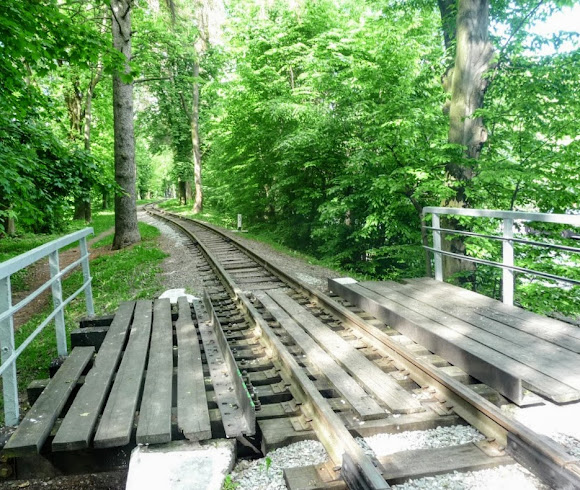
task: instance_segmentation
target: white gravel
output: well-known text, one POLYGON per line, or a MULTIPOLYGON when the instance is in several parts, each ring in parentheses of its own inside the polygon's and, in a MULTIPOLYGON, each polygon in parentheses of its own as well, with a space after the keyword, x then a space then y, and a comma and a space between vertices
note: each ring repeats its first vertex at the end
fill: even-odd
POLYGON ((268 453, 266 458, 250 461, 241 461, 236 465, 231 474, 231 478, 237 490, 283 490, 287 488, 283 477, 283 469, 288 468, 320 464, 325 462, 328 458, 326 451, 319 441, 301 441, 268 453))
POLYGON ((565 447, 568 453, 575 457, 580 458, 580 409, 580 403, 575 403, 566 405, 558 406, 546 400, 543 405, 537 406, 520 408, 513 405, 508 405, 502 406, 502 410, 536 432, 547 436, 565 447))
POLYGON ((546 490, 550 489, 524 468, 518 465, 509 465, 496 468, 464 473, 458 473, 458 472, 413 480, 397 485, 391 486, 395 490, 437 490, 441 489, 450 490, 546 490))
POLYGON ((440 427, 423 431, 412 431, 390 434, 379 434, 365 438, 357 438, 357 441, 367 454, 379 457, 403 451, 454 446, 479 441, 485 439, 485 436, 472 427, 468 426, 456 425, 458 426, 440 427))

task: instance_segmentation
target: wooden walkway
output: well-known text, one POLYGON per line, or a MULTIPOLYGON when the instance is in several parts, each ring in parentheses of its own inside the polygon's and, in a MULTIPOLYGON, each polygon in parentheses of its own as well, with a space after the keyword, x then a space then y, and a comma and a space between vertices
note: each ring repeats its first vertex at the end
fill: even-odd
POLYGON ((559 403, 580 400, 580 328, 514 307, 461 288, 427 278, 407 280, 403 283, 387 282, 358 282, 349 278, 329 280, 331 290, 460 368, 472 376, 493 387, 516 404, 524 403, 524 388, 559 403))
POLYGON ((153 301, 126 302, 121 305, 107 330, 104 340, 95 356, 93 347, 75 347, 63 365, 49 383, 4 448, 6 455, 19 456, 37 454, 47 442, 53 451, 65 451, 99 448, 121 447, 133 442, 146 444, 168 442, 182 434, 190 440, 211 439, 210 419, 201 359, 200 345, 188 301, 180 301, 177 321, 173 323, 170 299, 161 299, 153 301), (176 361, 174 366, 174 347, 177 352, 176 361), (51 432, 55 438, 49 440, 51 432), (177 381, 174 389, 175 372, 177 381))

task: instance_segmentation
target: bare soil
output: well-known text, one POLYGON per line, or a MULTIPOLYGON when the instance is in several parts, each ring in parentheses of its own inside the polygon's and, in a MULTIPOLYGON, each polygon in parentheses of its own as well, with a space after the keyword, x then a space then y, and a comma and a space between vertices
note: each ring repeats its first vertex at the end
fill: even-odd
MULTIPOLYGON (((48 259, 44 259, 33 264, 27 268, 25 280, 27 288, 13 293, 13 304, 17 303, 36 290, 50 279, 50 273, 48 263, 48 259)), ((51 300, 51 290, 49 288, 14 315, 14 327, 16 331, 32 317, 44 310, 51 300)), ((100 256, 114 253, 106 247, 100 247, 95 249, 91 246, 114 232, 113 227, 88 241, 90 256, 90 262, 100 256)), ((59 252, 59 265, 62 270, 80 257, 80 251, 78 247, 59 252)))
POLYGON ((107 472, 66 476, 62 476, 51 478, 20 480, 7 481, 0 483, 0 490, 61 490, 65 489, 78 490, 111 490, 124 489, 126 483, 127 471, 113 471, 107 472))

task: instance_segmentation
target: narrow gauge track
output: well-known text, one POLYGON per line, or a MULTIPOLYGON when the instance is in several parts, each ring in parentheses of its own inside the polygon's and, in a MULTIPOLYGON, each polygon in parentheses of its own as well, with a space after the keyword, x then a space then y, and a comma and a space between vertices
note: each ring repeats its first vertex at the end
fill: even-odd
POLYGON ((500 396, 416 344, 403 345, 397 333, 339 298, 323 294, 282 271, 213 226, 156 209, 148 205, 147 212, 176 226, 196 244, 196 252, 208 262, 202 269, 204 283, 221 318, 230 344, 258 408, 257 417, 262 429, 262 449, 271 449, 302 439, 317 437, 325 447, 332 462, 324 468, 305 468, 284 474, 291 489, 306 483, 314 486, 340 487, 339 475, 348 488, 384 488, 407 479, 456 470, 478 469, 518 461, 546 483, 556 488, 580 488, 580 466, 577 460, 552 440, 537 434, 518 422, 505 416, 497 406, 479 393, 487 393, 489 399, 500 396), (365 454, 351 434, 366 436, 384 432, 425 429, 462 423, 472 425, 488 438, 483 442, 448 448, 411 451, 379 458, 365 454), (298 324, 308 327, 309 336, 298 324))

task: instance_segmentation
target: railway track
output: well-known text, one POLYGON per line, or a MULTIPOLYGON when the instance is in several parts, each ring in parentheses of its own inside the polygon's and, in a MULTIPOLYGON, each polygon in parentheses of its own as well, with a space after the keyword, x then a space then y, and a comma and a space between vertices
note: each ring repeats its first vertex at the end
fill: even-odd
POLYGON ((465 471, 518 462, 554 488, 580 488, 580 467, 577 460, 552 440, 539 435, 504 414, 497 406, 502 403, 501 395, 336 296, 322 293, 284 272, 246 248, 236 239, 207 224, 168 213, 148 205, 146 212, 168 222, 192 239, 192 249, 205 264, 198 269, 255 405, 261 443, 264 452, 304 439, 318 439, 329 453, 330 463, 321 467, 310 467, 284 472, 289 488, 313 487, 382 489, 408 479, 455 471, 465 471), (477 442, 444 448, 407 451, 382 457, 364 450, 354 437, 458 425, 471 425, 486 437, 477 442))

